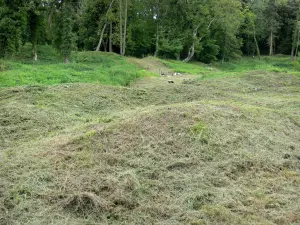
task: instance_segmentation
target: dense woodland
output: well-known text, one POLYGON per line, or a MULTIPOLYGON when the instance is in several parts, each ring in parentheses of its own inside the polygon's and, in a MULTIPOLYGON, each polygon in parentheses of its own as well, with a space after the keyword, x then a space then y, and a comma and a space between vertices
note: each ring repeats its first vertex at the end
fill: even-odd
POLYGON ((59 51, 64 58, 65 62, 69 62, 71 51, 104 51, 139 57, 150 55, 181 60, 187 62, 191 60, 197 60, 207 63, 217 60, 228 61, 246 55, 260 57, 260 54, 291 54, 292 59, 295 59, 298 53, 300 25, 300 0, 294 0, 0 0, 0 57, 10 57, 17 53, 22 45, 29 42, 32 46, 34 60, 38 60, 39 45, 52 45, 59 51))

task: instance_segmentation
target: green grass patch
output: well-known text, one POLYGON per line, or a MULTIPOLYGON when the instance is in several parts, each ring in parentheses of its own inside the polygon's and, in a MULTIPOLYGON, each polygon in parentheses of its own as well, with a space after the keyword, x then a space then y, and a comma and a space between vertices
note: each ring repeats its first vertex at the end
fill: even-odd
POLYGON ((195 62, 185 63, 181 61, 177 60, 162 60, 161 58, 161 62, 165 64, 168 67, 172 69, 177 72, 182 73, 186 73, 196 75, 202 74, 205 72, 211 71, 209 65, 203 64, 205 63, 195 62))
POLYGON ((260 61, 258 58, 247 57, 243 57, 242 59, 229 62, 222 63, 218 62, 213 64, 213 66, 222 72, 213 73, 209 74, 206 78, 212 78, 228 76, 237 75, 242 75, 248 72, 253 71, 265 71, 279 73, 287 73, 295 75, 300 77, 300 71, 299 73, 300 65, 299 61, 292 62, 288 56, 273 56, 271 57, 267 56, 263 56, 260 61))
POLYGON ((34 62, 30 57, 28 46, 26 45, 22 51, 24 55, 18 55, 13 59, 0 61, 0 87, 5 87, 29 85, 49 85, 65 83, 98 83, 110 85, 119 85, 126 86, 139 77, 148 76, 152 75, 149 72, 142 70, 136 66, 127 62, 124 58, 116 54, 99 52, 80 52, 71 54, 71 64, 64 64, 62 60, 57 55, 53 49, 48 46, 40 46, 40 58, 38 62, 34 62), (49 49, 49 54, 46 53, 49 49))
POLYGON ((212 79, 233 76, 240 76, 251 71, 265 71, 277 73, 286 73, 294 75, 300 78, 300 62, 299 60, 292 62, 288 56, 273 56, 271 57, 267 56, 263 56, 260 61, 258 58, 244 57, 240 59, 222 63, 221 62, 217 62, 210 64, 206 64, 198 62, 193 62, 185 63, 181 61, 177 60, 169 60, 161 59, 160 61, 170 68, 176 72, 195 75, 201 75, 201 80, 206 79, 212 79))

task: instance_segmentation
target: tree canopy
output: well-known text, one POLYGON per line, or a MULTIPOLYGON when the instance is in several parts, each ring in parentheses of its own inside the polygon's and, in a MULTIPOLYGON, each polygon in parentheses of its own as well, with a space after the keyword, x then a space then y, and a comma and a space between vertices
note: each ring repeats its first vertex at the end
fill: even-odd
POLYGON ((290 54, 293 60, 298 54, 298 48, 300 36, 299 7, 299 0, 0 0, 0 57, 9 57, 15 54, 23 44, 28 42, 32 44, 33 59, 38 61, 38 44, 48 44, 53 46, 58 50, 68 64, 72 50, 89 51, 108 51, 139 57, 153 55, 165 58, 171 58, 185 61, 196 60, 207 63, 217 60, 226 61, 248 55, 260 57, 260 54, 290 54))

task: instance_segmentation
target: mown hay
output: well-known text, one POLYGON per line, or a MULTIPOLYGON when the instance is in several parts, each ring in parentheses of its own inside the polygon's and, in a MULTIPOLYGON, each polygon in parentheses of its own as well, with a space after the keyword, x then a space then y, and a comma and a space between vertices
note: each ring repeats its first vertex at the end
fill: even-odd
POLYGON ((291 76, 266 73, 264 79, 258 74, 249 74, 243 77, 198 81, 189 85, 179 84, 150 87, 144 89, 107 87, 95 85, 77 84, 48 87, 42 90, 26 91, 22 88, 1 90, 1 116, 1 122, 9 121, 1 131, 1 137, 8 141, 1 145, 0 158, 0 221, 4 224, 16 224, 22 222, 26 224, 225 224, 278 224, 299 223, 300 197, 300 175, 299 152, 300 146, 299 79, 291 76), (26 134, 18 129, 11 133, 4 133, 3 129, 17 128, 16 121, 27 128, 26 134), (27 121, 18 120, 18 111, 31 118, 27 121), (43 119, 45 114, 54 115, 50 121, 43 119), (62 127, 54 131, 49 130, 49 125, 62 127), (9 109, 20 110, 11 113, 9 109), (252 90, 257 87, 259 91, 252 90))

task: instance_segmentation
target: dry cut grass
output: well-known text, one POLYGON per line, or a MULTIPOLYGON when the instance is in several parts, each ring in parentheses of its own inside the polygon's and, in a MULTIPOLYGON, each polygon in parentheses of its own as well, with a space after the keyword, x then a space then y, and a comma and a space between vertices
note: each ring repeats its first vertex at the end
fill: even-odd
POLYGON ((113 87, 85 84, 59 85, 40 89, 36 87, 1 89, 1 118, 0 184, 0 224, 186 224, 201 225, 226 224, 230 225, 253 224, 300 224, 300 79, 285 74, 253 72, 238 78, 226 78, 210 80, 189 80, 182 84, 169 84, 165 82, 155 85, 127 88, 113 87))

